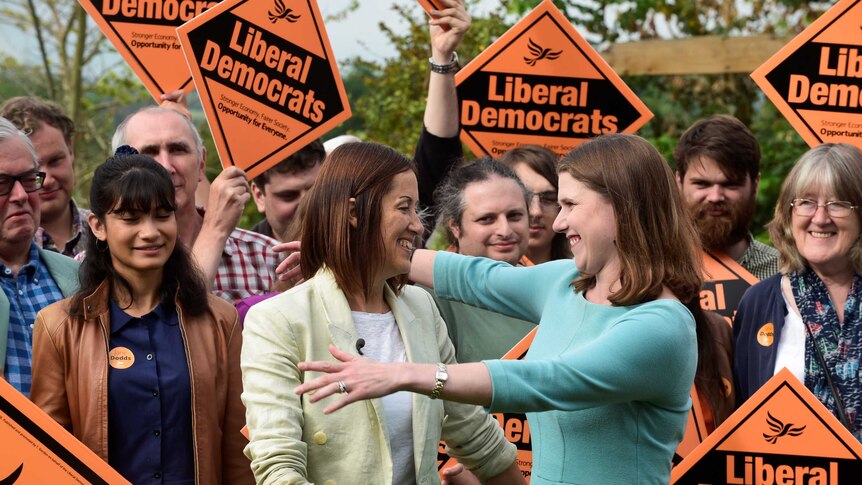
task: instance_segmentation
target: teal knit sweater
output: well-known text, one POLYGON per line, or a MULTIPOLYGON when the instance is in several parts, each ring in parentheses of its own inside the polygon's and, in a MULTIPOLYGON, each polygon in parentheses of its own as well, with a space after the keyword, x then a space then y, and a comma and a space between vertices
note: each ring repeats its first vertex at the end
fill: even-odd
POLYGON ((568 285, 579 274, 572 260, 556 261, 533 267, 521 268, 483 258, 472 258, 441 252, 437 254, 434 270, 436 292, 442 297, 454 299, 530 321, 540 322, 539 330, 524 361, 485 361, 494 385, 491 412, 526 412, 533 440, 532 485, 565 484, 668 484, 672 457, 685 429, 697 359, 694 318, 677 300, 661 300, 625 307, 592 304, 568 285))

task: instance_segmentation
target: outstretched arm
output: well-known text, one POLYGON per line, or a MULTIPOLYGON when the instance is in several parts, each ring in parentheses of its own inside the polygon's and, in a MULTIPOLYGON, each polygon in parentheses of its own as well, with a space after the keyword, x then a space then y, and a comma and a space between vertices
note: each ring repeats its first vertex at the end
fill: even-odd
MULTIPOLYGON (((295 392, 300 395, 311 391, 315 391, 309 402, 316 402, 339 391, 339 382, 343 382, 347 390, 341 399, 324 409, 324 413, 329 414, 352 402, 384 396, 400 391, 407 391, 428 395, 435 388, 437 365, 433 364, 401 363, 380 363, 345 353, 330 344, 329 351, 339 362, 322 361, 298 363, 299 369, 304 372, 313 371, 322 372, 326 374, 298 386, 295 392)), ((447 368, 449 376, 440 395, 441 399, 458 402, 487 406, 491 404, 492 390, 490 374, 486 366, 482 363, 453 364, 447 368)))
POLYGON ((409 279, 428 288, 434 288, 433 271, 437 251, 432 250, 416 249, 412 255, 410 270, 408 274, 409 279))

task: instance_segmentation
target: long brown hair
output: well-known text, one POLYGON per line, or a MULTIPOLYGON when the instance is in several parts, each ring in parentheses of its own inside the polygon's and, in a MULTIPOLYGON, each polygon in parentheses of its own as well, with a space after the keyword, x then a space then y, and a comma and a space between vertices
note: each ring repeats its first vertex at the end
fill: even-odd
MULTIPOLYGON (((654 147, 644 139, 633 135, 614 134, 600 136, 575 148, 561 160, 559 172, 568 174, 605 198, 612 205, 616 218, 616 244, 621 264, 621 288, 609 297, 611 304, 625 306, 654 300, 661 294, 663 286, 667 286, 681 302, 687 302, 698 296, 702 283, 702 260, 697 249, 700 245, 695 228, 686 213, 672 173, 666 162, 654 147)), ((595 285, 595 275, 582 274, 572 283, 577 291, 583 291, 595 285)))
MULTIPOLYGON (((382 199, 391 188, 395 175, 409 171, 416 173, 415 163, 390 147, 376 143, 361 142, 343 144, 329 154, 312 188, 306 196, 302 210, 303 214, 300 262, 304 279, 309 279, 323 266, 332 271, 339 287, 348 295, 363 295, 367 298, 373 289, 374 279, 384 264, 384 242, 382 236, 382 199), (350 198, 355 198, 356 228, 350 224, 350 198)), ((407 281, 407 274, 391 278, 386 281, 397 293, 407 281)))

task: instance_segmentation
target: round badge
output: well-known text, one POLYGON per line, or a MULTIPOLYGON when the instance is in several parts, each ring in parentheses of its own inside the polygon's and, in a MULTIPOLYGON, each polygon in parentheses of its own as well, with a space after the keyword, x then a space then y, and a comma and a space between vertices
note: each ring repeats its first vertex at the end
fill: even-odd
POLYGON ((772 345, 774 341, 774 328, 772 323, 767 323, 757 331, 757 339, 758 343, 762 346, 767 347, 772 345))
POLYGON ((134 364, 135 358, 133 353, 128 348, 122 347, 114 347, 109 353, 109 364, 112 368, 119 369, 125 369, 130 367, 134 364))

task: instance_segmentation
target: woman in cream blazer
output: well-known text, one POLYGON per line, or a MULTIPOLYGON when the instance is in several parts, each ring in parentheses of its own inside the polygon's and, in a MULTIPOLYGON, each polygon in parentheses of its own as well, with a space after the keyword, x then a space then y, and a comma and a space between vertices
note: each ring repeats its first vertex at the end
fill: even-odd
MULTIPOLYGON (((302 269, 308 282, 252 307, 246 317, 241 362, 250 442, 246 449, 258 484, 438 484, 437 457, 439 439, 446 440, 450 454, 488 483, 524 483, 514 461, 516 450, 505 439, 496 421, 479 407, 434 400, 427 395, 405 393, 395 400, 375 399, 353 405, 334 415, 323 412, 329 401, 314 403, 294 392, 296 387, 316 374, 299 372, 297 365, 301 361, 330 359, 331 346, 376 360, 433 363, 454 363, 454 350, 432 298, 422 289, 405 286, 414 240, 423 230, 416 211, 418 190, 413 162, 391 149, 374 143, 350 143, 337 148, 329 157, 306 200, 306 214, 302 237, 302 269)), ((435 387, 434 379, 427 384, 429 395, 435 387)), ((341 385, 340 392, 351 392, 341 385)))

